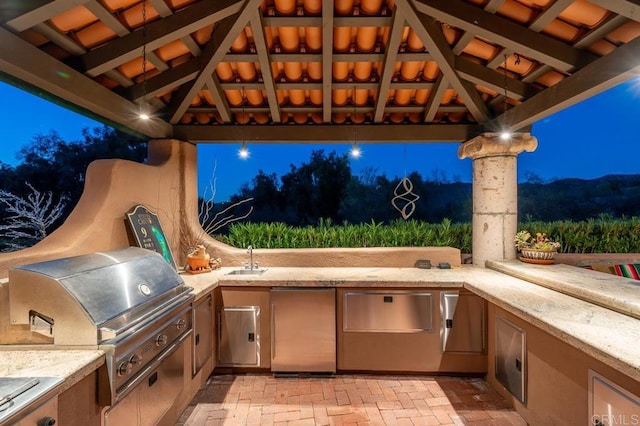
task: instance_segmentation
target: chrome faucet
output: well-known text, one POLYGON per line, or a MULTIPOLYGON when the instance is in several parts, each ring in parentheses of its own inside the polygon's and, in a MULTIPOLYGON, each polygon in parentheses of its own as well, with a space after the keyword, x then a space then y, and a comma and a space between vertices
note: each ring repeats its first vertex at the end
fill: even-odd
POLYGON ((247 250, 248 255, 249 253, 249 260, 250 258, 249 265, 244 267, 247 269, 254 270, 253 255, 253 249, 252 245, 248 245, 247 250))

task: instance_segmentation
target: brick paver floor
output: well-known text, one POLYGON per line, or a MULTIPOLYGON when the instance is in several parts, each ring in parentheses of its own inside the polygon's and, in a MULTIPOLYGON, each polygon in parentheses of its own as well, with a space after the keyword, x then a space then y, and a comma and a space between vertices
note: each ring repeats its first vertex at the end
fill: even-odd
POLYGON ((505 400, 482 379, 441 376, 392 376, 340 375, 330 378, 311 377, 307 378, 275 378, 270 375, 212 375, 195 397, 178 421, 178 426, 227 425, 485 425, 526 425, 525 421, 513 410, 505 400))

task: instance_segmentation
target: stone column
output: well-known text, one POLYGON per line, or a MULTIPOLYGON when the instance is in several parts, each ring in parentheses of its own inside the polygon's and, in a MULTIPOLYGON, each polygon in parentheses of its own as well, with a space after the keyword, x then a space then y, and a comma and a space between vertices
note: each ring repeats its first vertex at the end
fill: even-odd
POLYGON ((472 225, 472 252, 474 265, 484 267, 487 260, 510 260, 516 258, 516 251, 513 241, 517 228, 517 155, 524 151, 533 152, 537 147, 537 139, 528 133, 513 134, 508 140, 502 140, 499 133, 485 133, 462 144, 457 152, 460 159, 469 158, 473 159, 473 202, 472 225))

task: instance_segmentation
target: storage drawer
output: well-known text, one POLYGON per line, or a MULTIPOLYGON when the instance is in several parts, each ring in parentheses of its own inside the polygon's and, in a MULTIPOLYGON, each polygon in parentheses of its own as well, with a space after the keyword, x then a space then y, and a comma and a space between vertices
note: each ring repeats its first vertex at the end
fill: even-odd
POLYGON ((398 333, 410 333, 431 332, 433 328, 433 294, 429 292, 403 291, 367 291, 365 292, 345 292, 344 297, 343 328, 344 332, 375 332, 398 333))

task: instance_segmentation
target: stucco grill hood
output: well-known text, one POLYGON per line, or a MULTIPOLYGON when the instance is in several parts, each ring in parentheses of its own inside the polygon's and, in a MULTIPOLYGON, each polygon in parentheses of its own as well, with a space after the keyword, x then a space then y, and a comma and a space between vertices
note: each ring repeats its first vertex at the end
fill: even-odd
POLYGON ((184 302, 189 296, 191 288, 185 286, 183 280, 161 255, 149 250, 133 247, 107 252, 101 252, 15 267, 9 271, 10 316, 12 324, 31 324, 31 328, 53 338, 56 345, 96 345, 135 333, 136 327, 184 302))

